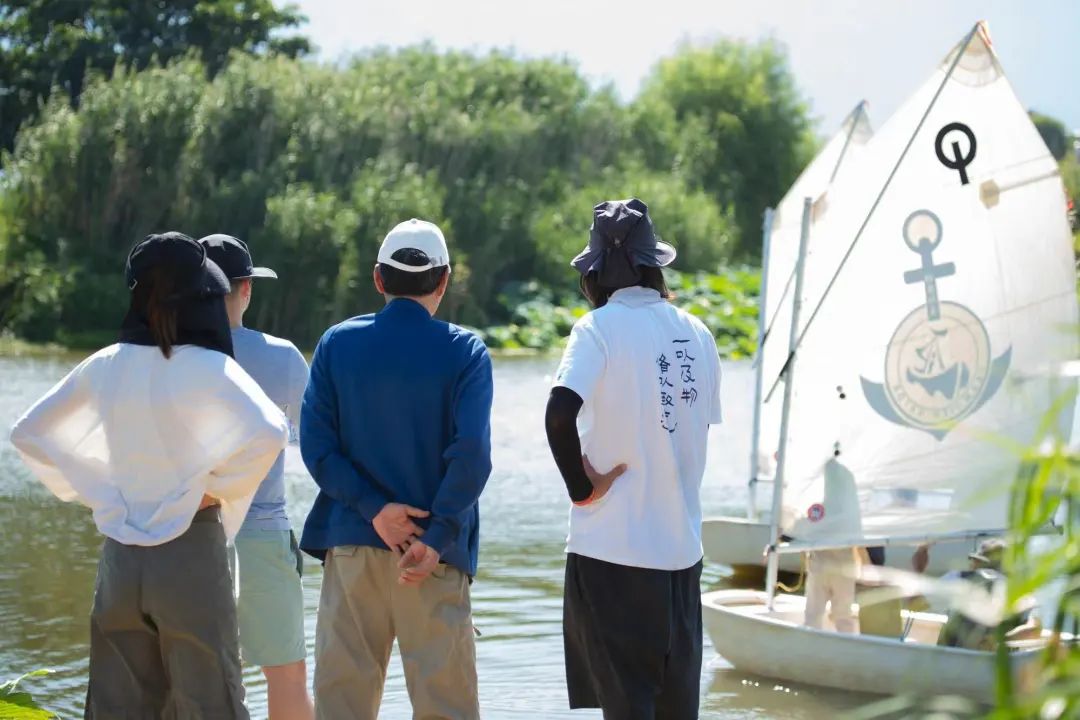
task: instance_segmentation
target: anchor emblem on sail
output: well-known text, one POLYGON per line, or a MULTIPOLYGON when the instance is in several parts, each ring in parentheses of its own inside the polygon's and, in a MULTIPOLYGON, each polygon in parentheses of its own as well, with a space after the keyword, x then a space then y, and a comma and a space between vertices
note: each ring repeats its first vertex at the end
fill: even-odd
POLYGON ((934 213, 924 209, 910 214, 903 226, 904 241, 921 259, 920 268, 903 273, 906 284, 923 283, 927 302, 909 313, 897 327, 886 350, 884 383, 877 383, 861 378, 864 393, 870 405, 879 415, 892 422, 928 432, 940 440, 959 421, 975 412, 999 389, 1010 363, 1011 347, 996 358, 992 358, 988 333, 982 321, 964 305, 938 299, 937 280, 956 274, 954 263, 935 264, 933 256, 943 237, 941 220, 934 213))

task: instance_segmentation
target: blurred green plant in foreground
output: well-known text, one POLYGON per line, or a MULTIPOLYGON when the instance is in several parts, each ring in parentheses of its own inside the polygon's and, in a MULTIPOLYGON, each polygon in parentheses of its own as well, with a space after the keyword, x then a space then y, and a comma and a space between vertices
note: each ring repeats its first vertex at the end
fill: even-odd
POLYGON ((33 699, 30 693, 18 689, 19 685, 25 680, 29 678, 45 676, 53 672, 50 670, 37 670, 23 675, 15 679, 0 685, 0 717, 4 720, 49 720, 57 716, 53 713, 40 707, 33 699))
POLYGON ((1051 617, 1043 617, 1043 625, 1054 637, 1036 661, 1017 677, 1010 668, 1010 650, 1005 641, 1006 621, 997 628, 996 661, 997 670, 995 706, 988 708, 961 697, 916 698, 908 696, 893 697, 867 706, 845 716, 849 720, 886 720, 909 718, 1008 720, 1070 720, 1080 717, 1080 647, 1076 640, 1080 630, 1080 448, 1071 437, 1077 397, 1076 377, 1056 379, 1056 401, 1045 415, 1036 436, 1044 440, 1029 447, 1013 447, 1023 462, 1010 492, 1009 518, 1003 569, 1007 578, 1005 599, 998 615, 1007 618, 1022 607, 1025 599, 1035 596, 1059 599, 1051 617), (1063 533, 1047 535, 1047 529, 1054 520, 1064 520, 1063 533))

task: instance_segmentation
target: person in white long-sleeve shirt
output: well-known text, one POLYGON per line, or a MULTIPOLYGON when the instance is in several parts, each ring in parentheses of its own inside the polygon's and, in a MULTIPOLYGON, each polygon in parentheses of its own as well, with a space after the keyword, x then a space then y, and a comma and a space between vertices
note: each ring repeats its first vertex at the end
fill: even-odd
POLYGON ((224 298, 231 286, 198 243, 179 232, 150 236, 131 251, 126 270, 131 302, 118 343, 98 351, 79 365, 27 411, 12 428, 11 441, 38 478, 60 499, 88 505, 99 531, 105 535, 91 615, 91 645, 86 717, 192 717, 247 718, 240 670, 236 613, 225 543, 238 532, 256 490, 287 441, 288 427, 282 412, 234 360, 224 298))

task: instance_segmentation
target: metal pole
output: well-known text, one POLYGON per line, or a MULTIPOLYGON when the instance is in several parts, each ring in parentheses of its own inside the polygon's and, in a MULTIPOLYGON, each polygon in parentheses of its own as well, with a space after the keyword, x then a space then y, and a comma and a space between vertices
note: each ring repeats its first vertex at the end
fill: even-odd
POLYGON ((812 207, 812 198, 806 197, 804 201, 799 249, 796 268, 795 289, 789 338, 789 355, 782 372, 784 379, 784 389, 777 466, 773 484, 774 488, 770 526, 770 545, 768 554, 766 588, 768 609, 773 610, 779 567, 779 556, 776 549, 780 542, 780 522, 785 476, 785 466, 790 415, 790 408, 794 382, 795 358, 795 350, 799 332, 798 326, 802 302, 803 281, 812 207))
POLYGON ((748 490, 748 518, 755 521, 758 516, 756 492, 758 482, 761 423, 761 404, 764 380, 763 375, 762 350, 764 345, 767 320, 766 314, 771 240, 771 230, 774 213, 773 208, 767 208, 764 213, 762 251, 762 266, 759 299, 758 333, 755 366, 755 384, 750 464, 750 474, 748 490))

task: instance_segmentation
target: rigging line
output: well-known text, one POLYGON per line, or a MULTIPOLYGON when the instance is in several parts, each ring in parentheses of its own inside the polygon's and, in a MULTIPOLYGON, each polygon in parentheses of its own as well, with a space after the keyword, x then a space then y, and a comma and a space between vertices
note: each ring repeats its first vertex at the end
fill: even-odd
POLYGON ((918 136, 925 122, 951 77, 960 60, 966 52, 971 42, 982 26, 981 21, 975 25, 962 42, 942 81, 931 100, 867 214, 864 220, 807 320, 795 343, 794 347, 790 348, 788 356, 780 372, 774 380, 765 398, 766 403, 770 399, 786 373, 792 358, 802 343, 857 244, 902 164, 908 152, 918 136))
POLYGON ((864 117, 866 101, 862 100, 850 116, 851 126, 848 133, 843 147, 835 165, 828 184, 831 185, 835 178, 843 162, 844 158, 857 129, 859 122, 864 117))

